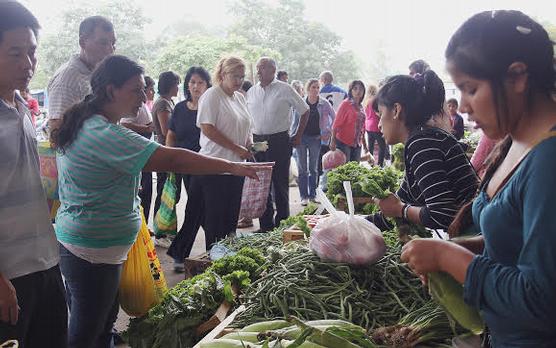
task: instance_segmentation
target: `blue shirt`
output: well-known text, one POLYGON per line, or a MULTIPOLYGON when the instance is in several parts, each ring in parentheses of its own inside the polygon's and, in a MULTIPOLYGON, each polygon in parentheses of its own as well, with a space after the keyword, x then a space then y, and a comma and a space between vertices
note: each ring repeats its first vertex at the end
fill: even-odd
POLYGON ((58 240, 64 243, 87 248, 102 248, 133 244, 141 224, 141 217, 139 208, 140 202, 138 195, 142 168, 159 145, 122 126, 110 123, 104 116, 95 115, 85 121, 75 140, 66 150, 64 154, 60 154, 57 158, 59 193, 61 205, 57 213, 55 230, 58 240))
POLYGON ((200 136, 200 128, 198 128, 196 124, 197 120, 197 110, 192 110, 187 107, 187 101, 182 101, 176 105, 169 121, 168 128, 174 132, 176 137, 176 142, 175 146, 197 152, 201 151, 199 142, 200 136))
POLYGON ((552 347, 556 342, 556 184, 554 177, 556 170, 556 138, 552 137, 534 148, 494 199, 490 200, 484 191, 479 194, 473 205, 473 215, 475 224, 479 226, 484 236, 485 248, 483 255, 475 256, 468 269, 464 285, 466 302, 480 309, 484 318, 492 333, 492 342, 494 347, 552 347))

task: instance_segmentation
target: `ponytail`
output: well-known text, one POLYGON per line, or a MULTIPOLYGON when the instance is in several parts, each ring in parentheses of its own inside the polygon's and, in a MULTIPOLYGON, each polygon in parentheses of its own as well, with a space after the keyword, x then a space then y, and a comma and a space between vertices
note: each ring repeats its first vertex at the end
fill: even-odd
MULTIPOLYGON (((507 155, 512 144, 512 140, 508 135, 504 139, 497 144, 492 153, 487 159, 487 168, 484 177, 478 190, 480 192, 485 189, 492 177, 507 155)), ((473 199, 462 206, 456 215, 453 221, 448 228, 448 233, 451 239, 452 238, 459 236, 461 232, 470 227, 473 223, 472 211, 473 199)))
POLYGON ((404 111, 403 116, 403 120, 405 125, 410 131, 426 125, 429 120, 435 115, 443 113, 444 102, 445 98, 445 89, 442 81, 433 70, 429 70, 421 74, 417 74, 413 77, 406 75, 398 75, 390 77, 380 89, 374 102, 372 107, 376 110, 380 104, 392 109, 395 103, 401 104, 404 111))
POLYGON ((428 70, 423 73, 423 79, 424 81, 423 86, 424 97, 422 107, 422 113, 429 116, 429 119, 435 115, 441 114, 444 112, 445 94, 445 89, 443 83, 434 71, 428 70))
POLYGON ((93 116, 97 111, 93 104, 93 95, 88 95, 84 100, 72 106, 63 114, 62 123, 60 127, 52 131, 50 136, 50 140, 54 148, 61 153, 65 153, 65 151, 73 142, 76 138, 85 121, 93 116))

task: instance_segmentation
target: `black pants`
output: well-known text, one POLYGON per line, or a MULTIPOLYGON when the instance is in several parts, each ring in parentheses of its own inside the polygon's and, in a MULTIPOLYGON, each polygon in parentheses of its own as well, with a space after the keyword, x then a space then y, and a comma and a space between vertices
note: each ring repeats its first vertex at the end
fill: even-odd
POLYGON ((266 231, 270 230, 278 226, 282 220, 290 216, 289 203, 289 172, 292 152, 292 148, 287 131, 275 134, 267 135, 254 135, 253 137, 255 142, 267 141, 269 147, 266 152, 257 153, 255 157, 258 162, 276 162, 272 174, 272 179, 271 190, 267 202, 267 206, 265 211, 259 220, 260 224, 261 230, 266 231), (276 205, 276 216, 274 210, 272 197, 274 197, 274 202, 276 205))
POLYGON ((181 197, 181 195, 182 181, 185 188, 187 194, 188 194, 190 183, 192 176, 193 175, 185 174, 177 174, 176 172, 175 176, 176 180, 176 204, 178 203, 181 197))
POLYGON ((206 249, 209 250, 212 244, 236 231, 241 202, 244 178, 230 175, 203 175, 201 176, 192 176, 189 187, 184 223, 168 250, 167 254, 177 260, 182 260, 189 256, 199 229, 202 225, 205 232, 206 249))
POLYGON ((374 155, 374 145, 375 141, 376 141, 379 147, 378 158, 378 165, 382 167, 383 167, 386 153, 386 145, 385 140, 381 132, 367 132, 368 142, 368 148, 370 152, 370 153, 374 155))
POLYGON ((148 223, 152 198, 152 172, 142 172, 141 183, 141 189, 139 193, 139 196, 141 200, 141 205, 143 208, 147 224, 148 223))
POLYGON ((20 307, 18 323, 14 326, 0 321, 0 344, 11 339, 19 340, 19 348, 63 348, 68 346, 67 328, 68 320, 65 293, 59 266, 55 266, 47 270, 38 272, 12 279, 11 282, 16 290, 18 301, 20 307))

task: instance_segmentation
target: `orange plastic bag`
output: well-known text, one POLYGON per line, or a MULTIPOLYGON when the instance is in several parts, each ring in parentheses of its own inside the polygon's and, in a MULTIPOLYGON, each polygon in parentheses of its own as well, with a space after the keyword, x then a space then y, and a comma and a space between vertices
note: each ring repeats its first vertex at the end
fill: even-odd
POLYGON ((160 303, 167 290, 167 286, 160 262, 157 256, 155 248, 150 236, 143 213, 141 208, 142 224, 136 240, 129 252, 127 260, 123 265, 121 280, 119 290, 119 299, 121 307, 128 315, 138 317, 145 315, 152 307, 160 303))

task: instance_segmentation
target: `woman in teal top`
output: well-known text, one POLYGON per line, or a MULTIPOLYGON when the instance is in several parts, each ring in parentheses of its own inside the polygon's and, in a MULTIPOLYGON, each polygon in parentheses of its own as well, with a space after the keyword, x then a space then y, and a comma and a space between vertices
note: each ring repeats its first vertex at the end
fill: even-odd
POLYGON ((447 67, 454 82, 462 92, 460 109, 491 139, 502 139, 485 174, 483 185, 472 207, 473 221, 483 234, 479 241, 483 253, 476 254, 455 243, 433 240, 413 240, 405 246, 402 257, 417 274, 422 275, 435 271, 447 272, 464 285, 464 298, 467 303, 480 309, 490 332, 490 344, 495 347, 553 347, 556 343, 556 185, 554 178, 556 170, 556 139, 551 132, 556 124, 556 102, 551 97, 556 91, 556 76, 553 45, 543 27, 519 11, 488 11, 473 16, 461 26, 451 39, 446 51, 447 67))
POLYGON ((56 233, 60 246, 61 261, 60 266, 65 279, 70 316, 68 339, 70 348, 113 347, 111 331, 118 312, 117 294, 122 264, 135 240, 141 224, 138 193, 141 171, 173 172, 191 174, 218 174, 225 173, 256 178, 256 166, 208 157, 183 149, 166 147, 151 141, 119 125, 118 121, 123 117, 136 116, 139 109, 146 100, 143 69, 126 57, 114 55, 107 58, 96 68, 91 77, 92 94, 82 102, 73 106, 64 114, 62 126, 52 134, 52 140, 59 153, 58 159, 59 193, 61 205, 56 218, 56 233))

